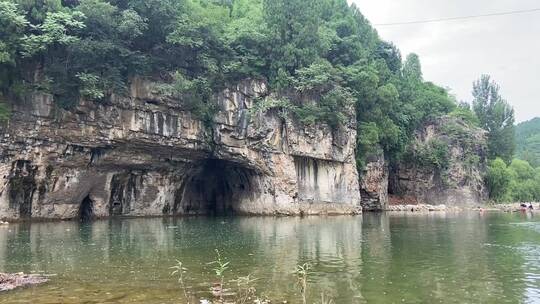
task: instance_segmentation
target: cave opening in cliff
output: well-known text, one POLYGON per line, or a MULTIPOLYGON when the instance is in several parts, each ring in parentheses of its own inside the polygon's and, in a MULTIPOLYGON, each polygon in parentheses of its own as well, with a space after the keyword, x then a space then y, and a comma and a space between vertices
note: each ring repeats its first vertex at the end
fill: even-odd
POLYGON ((83 222, 87 222, 92 220, 94 216, 93 207, 93 202, 89 196, 86 196, 82 201, 80 207, 79 206, 78 217, 79 221, 83 222))
POLYGON ((257 193, 258 189, 256 181, 257 173, 253 170, 236 163, 229 161, 214 159, 207 159, 197 164, 189 176, 186 177, 184 182, 175 195, 175 202, 173 208, 173 214, 216 215, 216 216, 227 215, 233 215, 241 213, 240 205, 247 200, 253 199, 257 193))

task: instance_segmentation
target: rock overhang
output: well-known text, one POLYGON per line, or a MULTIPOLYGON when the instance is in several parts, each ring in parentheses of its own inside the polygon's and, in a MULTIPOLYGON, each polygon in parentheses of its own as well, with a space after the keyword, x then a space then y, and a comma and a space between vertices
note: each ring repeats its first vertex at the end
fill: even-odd
POLYGON ((331 213, 342 214, 358 212, 360 198, 354 154, 356 130, 347 126, 338 131, 332 130, 327 125, 304 126, 292 119, 285 119, 274 113, 252 113, 255 99, 268 94, 265 83, 258 81, 244 81, 218 95, 217 100, 220 110, 210 128, 176 102, 152 93, 152 82, 136 79, 132 83, 129 96, 113 96, 105 103, 83 101, 72 111, 57 110, 50 95, 33 93, 31 103, 15 107, 13 117, 0 142, 4 156, 0 164, 3 188, 13 188, 13 177, 32 177, 35 188, 30 195, 13 204, 3 190, 0 196, 0 217, 16 219, 21 217, 21 204, 30 206, 30 218, 76 218, 83 201, 87 198, 92 202, 93 216, 100 217, 115 215, 137 216, 142 215, 179 215, 193 212, 193 208, 182 208, 182 199, 186 194, 181 188, 203 162, 217 161, 227 165, 222 170, 245 170, 252 178, 257 190, 246 195, 235 195, 237 213, 254 214, 310 214, 331 213), (307 159, 309 178, 302 181, 298 168, 298 159, 307 159), (13 173, 12 164, 18 161, 28 162, 30 170, 13 173), (123 206, 120 214, 111 211, 112 205, 123 206))

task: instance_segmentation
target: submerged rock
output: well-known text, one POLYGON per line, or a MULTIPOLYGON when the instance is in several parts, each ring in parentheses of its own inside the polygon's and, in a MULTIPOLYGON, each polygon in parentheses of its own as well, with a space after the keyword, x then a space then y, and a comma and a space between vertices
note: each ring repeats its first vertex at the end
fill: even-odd
POLYGON ((18 273, 12 274, 4 273, 0 273, 0 292, 12 290, 16 288, 29 286, 36 285, 44 283, 48 281, 48 279, 42 276, 31 274, 18 273))

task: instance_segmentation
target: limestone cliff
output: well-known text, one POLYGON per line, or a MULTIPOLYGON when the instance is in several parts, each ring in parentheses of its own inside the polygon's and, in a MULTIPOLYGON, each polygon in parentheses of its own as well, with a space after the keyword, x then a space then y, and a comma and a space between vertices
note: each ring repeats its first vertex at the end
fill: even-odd
POLYGON ((396 163, 390 164, 382 152, 367 156, 367 163, 360 175, 361 181, 360 185, 363 209, 367 211, 376 211, 387 210, 390 205, 415 205, 420 204, 443 205, 455 207, 468 207, 480 205, 487 200, 487 192, 483 179, 486 169, 487 144, 485 132, 478 128, 469 126, 459 118, 447 116, 429 121, 415 132, 415 139, 403 159, 396 163))
POLYGON ((380 151, 367 157, 367 163, 364 169, 361 173, 361 180, 360 184, 361 194, 361 202, 363 210, 368 211, 381 211, 385 210, 388 204, 388 189, 389 165, 381 149, 377 149, 380 151))
POLYGON ((468 125, 459 118, 447 116, 428 122, 415 133, 415 140, 408 154, 403 161, 391 168, 389 184, 390 204, 426 204, 465 207, 473 207, 483 203, 487 200, 487 192, 483 178, 485 174, 487 161, 487 150, 486 135, 483 130, 468 125))
POLYGON ((274 112, 258 113, 252 111, 256 99, 268 95, 264 82, 245 81, 220 93, 216 98, 219 110, 211 127, 206 126, 178 102, 155 94, 151 82, 135 79, 127 96, 115 95, 103 102, 81 101, 75 109, 69 111, 58 109, 51 95, 36 93, 29 96, 26 103, 14 104, 12 118, 2 129, 0 141, 0 217, 7 219, 62 219, 115 216, 189 215, 230 213, 243 214, 291 214, 354 213, 359 211, 360 195, 354 155, 356 133, 353 116, 348 125, 334 132, 327 125, 303 126, 274 112))

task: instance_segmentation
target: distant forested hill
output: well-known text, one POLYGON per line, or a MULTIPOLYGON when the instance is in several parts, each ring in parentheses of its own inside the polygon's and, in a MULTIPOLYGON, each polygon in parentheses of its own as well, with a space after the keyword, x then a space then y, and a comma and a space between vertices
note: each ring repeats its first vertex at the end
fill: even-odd
POLYGON ((518 124, 516 129, 517 157, 524 160, 528 161, 532 166, 536 167, 540 167, 540 116, 529 121, 518 124))

